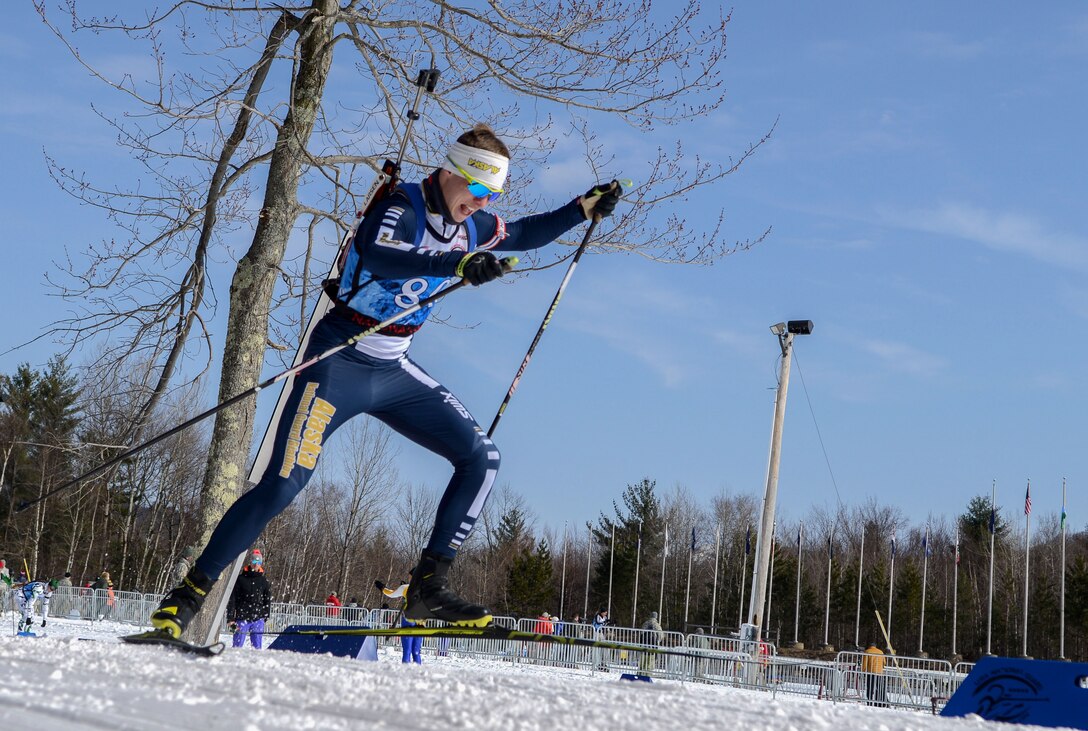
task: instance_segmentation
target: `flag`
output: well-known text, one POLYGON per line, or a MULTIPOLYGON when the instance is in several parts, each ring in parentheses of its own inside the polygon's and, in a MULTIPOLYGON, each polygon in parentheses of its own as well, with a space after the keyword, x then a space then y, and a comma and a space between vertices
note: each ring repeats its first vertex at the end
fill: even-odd
POLYGON ((1060 522, 1060 526, 1063 530, 1067 519, 1066 508, 1064 502, 1064 496, 1063 498, 1063 502, 1061 510, 1060 522))
POLYGON ((797 542, 798 550, 800 550, 802 542, 802 529, 803 523, 799 523, 797 535, 797 542))
POLYGON ((667 557, 669 550, 669 535, 667 523, 665 527, 664 538, 664 542, 663 557, 667 557))
POLYGON ((1024 512, 1025 516, 1030 516, 1032 504, 1031 500, 1030 491, 1030 483, 1028 483, 1026 493, 1025 499, 1024 512))
POLYGON ((745 549, 745 555, 750 554, 751 548, 751 527, 749 523, 746 530, 745 549))
POLYGON ((642 521, 640 520, 638 529, 637 540, 637 550, 641 550, 642 528, 642 521))
POLYGON ((991 505, 991 512, 989 522, 989 531, 992 535, 995 533, 996 517, 996 511, 995 506, 991 505))
POLYGON ((922 540, 922 546, 925 558, 931 556, 931 550, 928 544, 929 530, 928 525, 926 532, 922 540))
POLYGON ((694 526, 691 531, 691 543, 690 548, 693 553, 696 549, 696 530, 694 526))
POLYGON ((897 544, 896 537, 893 535, 891 539, 891 556, 894 560, 896 554, 896 550, 897 544))
POLYGON ((833 560, 833 534, 829 534, 828 541, 828 549, 829 561, 833 560))

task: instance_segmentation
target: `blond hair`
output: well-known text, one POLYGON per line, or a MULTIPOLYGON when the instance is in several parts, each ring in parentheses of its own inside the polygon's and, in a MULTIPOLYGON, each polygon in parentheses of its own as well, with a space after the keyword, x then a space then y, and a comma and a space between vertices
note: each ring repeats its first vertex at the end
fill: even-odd
POLYGON ((477 123, 469 130, 460 135, 456 141, 462 144, 501 155, 509 159, 510 153, 506 145, 495 133, 490 126, 484 123, 477 123))

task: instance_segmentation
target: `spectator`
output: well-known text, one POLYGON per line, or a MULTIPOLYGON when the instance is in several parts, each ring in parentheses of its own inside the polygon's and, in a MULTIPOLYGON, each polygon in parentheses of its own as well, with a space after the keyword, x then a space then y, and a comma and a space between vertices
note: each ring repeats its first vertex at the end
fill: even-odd
MULTIPOLYGON (((402 647, 402 663, 406 664, 411 663, 421 664, 421 652, 423 636, 403 636, 400 638, 402 647)), ((386 597, 393 598, 406 599, 410 579, 397 588, 392 590, 386 587, 379 579, 373 583, 386 597)), ((423 626, 425 621, 411 621, 401 612, 401 627, 423 626)))
POLYGON ((95 582, 89 587, 95 591, 95 610, 91 619, 105 619, 109 617, 115 602, 115 597, 113 587, 113 583, 107 570, 103 571, 95 582))
POLYGON ((342 604, 335 591, 332 591, 325 601, 326 608, 327 606, 327 616, 331 618, 338 618, 342 604))
POLYGON ((55 581, 55 588, 60 590, 54 600, 56 605, 54 609, 54 615, 63 617, 67 616, 71 608, 72 598, 74 594, 72 588, 71 572, 67 570, 61 579, 55 581))
MULTIPOLYGON (((601 607, 592 622, 592 626, 595 640, 603 640, 605 637, 605 629, 611 622, 607 608, 601 607)), ((609 661, 612 653, 603 651, 599 647, 594 652, 595 658, 595 666, 598 670, 607 672, 609 669, 609 661)))
POLYGON ((661 624, 658 618, 658 612, 655 611, 650 613, 650 617, 643 624, 641 628, 645 632, 644 637, 645 643, 657 646, 661 645, 664 640, 664 632, 661 624))
POLYGON ((8 570, 5 560, 0 559, 0 580, 10 588, 12 585, 12 579, 9 568, 8 570))
MULTIPOLYGON (((691 638, 691 646, 696 649, 701 650, 705 650, 709 649, 709 638, 707 638, 702 627, 698 627, 695 633, 691 638)), ((695 678, 698 679, 705 677, 707 661, 703 657, 699 657, 695 662, 695 678)))
POLYGON ((606 608, 600 608, 592 622, 592 626, 594 633, 594 638, 599 640, 604 638, 604 628, 610 624, 608 612, 606 608))
POLYGON ((883 675, 885 664, 884 653, 874 643, 870 642, 861 661, 861 669, 864 675, 866 690, 867 705, 885 707, 887 706, 886 697, 886 681, 883 675))
POLYGON ((186 575, 192 567, 192 561, 195 555, 195 549, 191 546, 186 546, 182 551, 178 560, 175 564, 170 575, 171 586, 175 586, 181 583, 186 575))
MULTIPOLYGON (((649 618, 642 625, 644 645, 659 646, 663 643, 664 637, 664 632, 658 618, 658 614, 656 611, 651 613, 649 618)), ((645 671, 652 670, 654 666, 654 657, 653 653, 645 652, 640 653, 639 664, 640 670, 645 671)))
POLYGON ((258 650, 262 649, 262 640, 266 622, 270 616, 271 604, 271 588, 264 571, 262 552, 254 548, 249 562, 239 576, 228 603, 227 611, 228 625, 233 633, 232 647, 239 648, 244 646, 247 634, 253 647, 258 650))
POLYGON ((538 617, 534 627, 535 634, 550 635, 554 632, 554 627, 551 616, 548 612, 544 612, 538 617))

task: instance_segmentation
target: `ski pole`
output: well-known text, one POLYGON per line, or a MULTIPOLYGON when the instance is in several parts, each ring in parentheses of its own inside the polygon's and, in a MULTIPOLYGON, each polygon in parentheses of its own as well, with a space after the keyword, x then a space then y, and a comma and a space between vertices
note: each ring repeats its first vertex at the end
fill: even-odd
MULTIPOLYGON (((487 433, 488 438, 493 437, 498 424, 515 392, 537 346, 540 341, 545 330, 554 314, 577 265, 601 219, 599 215, 595 214, 580 245, 576 251, 572 261, 565 274, 546 314, 501 404, 487 433)), ((632 181, 624 179, 619 183, 624 189, 633 187, 632 181)))
MULTIPOLYGON (((246 398, 257 394, 262 390, 295 374, 357 343, 365 338, 430 305, 466 285, 468 280, 462 279, 447 288, 421 300, 396 314, 370 327, 349 339, 275 375, 260 383, 223 401, 209 409, 150 439, 119 454, 89 471, 32 500, 21 502, 14 511, 20 512, 58 493, 71 488, 86 480, 99 474, 116 464, 134 455, 246 398)), ((507 271, 511 270, 519 261, 515 256, 500 260, 507 271)))

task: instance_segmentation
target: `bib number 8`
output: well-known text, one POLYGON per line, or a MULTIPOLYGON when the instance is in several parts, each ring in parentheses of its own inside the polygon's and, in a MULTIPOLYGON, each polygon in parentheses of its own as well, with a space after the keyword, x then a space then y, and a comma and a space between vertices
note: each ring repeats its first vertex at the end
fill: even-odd
POLYGON ((397 306, 404 310, 417 304, 428 288, 428 281, 424 278, 415 278, 405 281, 402 286, 401 291, 394 299, 397 306))

